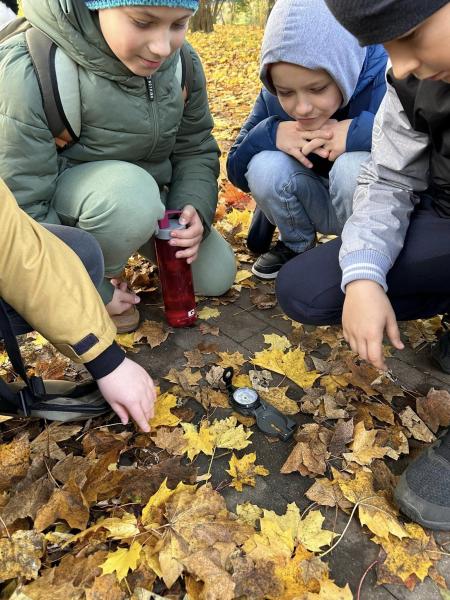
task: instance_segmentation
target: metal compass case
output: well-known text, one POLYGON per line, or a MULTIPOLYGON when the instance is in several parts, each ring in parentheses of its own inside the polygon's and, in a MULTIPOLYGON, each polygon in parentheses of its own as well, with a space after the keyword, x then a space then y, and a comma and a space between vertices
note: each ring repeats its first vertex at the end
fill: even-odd
POLYGON ((232 385, 232 379, 234 371, 232 367, 228 367, 224 371, 222 378, 227 388, 230 403, 234 410, 246 416, 251 416, 255 417, 257 427, 265 434, 271 436, 279 437, 282 441, 286 441, 290 439, 296 427, 296 422, 283 414, 274 407, 262 400, 255 389, 247 387, 236 387, 232 385))

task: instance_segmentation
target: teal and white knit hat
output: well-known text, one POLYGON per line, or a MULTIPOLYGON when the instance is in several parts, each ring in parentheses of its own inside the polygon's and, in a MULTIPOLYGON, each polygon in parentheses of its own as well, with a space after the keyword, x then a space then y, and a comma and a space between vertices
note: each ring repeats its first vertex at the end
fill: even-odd
POLYGON ((85 3, 88 9, 95 10, 126 6, 158 6, 178 8, 183 8, 194 11, 198 9, 199 0, 85 0, 85 3))

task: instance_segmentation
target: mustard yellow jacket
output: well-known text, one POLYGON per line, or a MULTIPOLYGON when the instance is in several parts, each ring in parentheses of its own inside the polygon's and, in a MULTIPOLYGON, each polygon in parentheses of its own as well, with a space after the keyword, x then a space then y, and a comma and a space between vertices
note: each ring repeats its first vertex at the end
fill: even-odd
MULTIPOLYGON (((59 351, 78 362, 95 364, 100 356, 106 358, 111 347, 115 347, 114 340, 116 330, 98 294, 78 256, 65 244, 22 211, 4 182, 0 180, 0 297, 8 303, 36 330, 54 344, 59 351)), ((114 368, 124 357, 116 349, 103 375, 114 368)))

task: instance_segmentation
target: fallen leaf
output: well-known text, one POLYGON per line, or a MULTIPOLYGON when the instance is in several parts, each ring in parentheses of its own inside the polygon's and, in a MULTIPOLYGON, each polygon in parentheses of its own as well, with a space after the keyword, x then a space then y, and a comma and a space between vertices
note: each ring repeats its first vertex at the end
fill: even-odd
POLYGON ((375 459, 384 457, 387 452, 387 448, 383 448, 377 445, 377 430, 366 430, 362 421, 356 424, 354 431, 354 439, 351 448, 352 452, 347 453, 343 453, 343 457, 348 461, 352 461, 357 463, 360 465, 368 465, 375 459))
POLYGON ((0 581, 4 581, 18 577, 26 579, 36 579, 41 565, 40 559, 44 553, 44 535, 33 530, 28 531, 16 531, 9 537, 0 538, 0 581))
POLYGON ((238 491, 243 492, 243 485, 256 486, 255 476, 258 475, 265 476, 269 475, 269 471, 262 466, 258 466, 254 464, 256 460, 256 453, 250 453, 245 455, 240 459, 233 453, 229 463, 229 468, 225 471, 233 478, 230 484, 233 487, 238 491))
POLYGON ((196 425, 188 423, 181 423, 184 431, 184 437, 187 447, 187 456, 191 461, 201 452, 207 455, 212 455, 214 450, 215 443, 215 439, 211 432, 207 421, 202 421, 198 429, 196 425))
POLYGON ((326 462, 330 455, 327 448, 332 433, 317 424, 308 424, 302 427, 296 435, 297 443, 281 468, 280 472, 285 474, 297 471, 304 476, 324 475, 327 466, 326 462))
POLYGON ((299 349, 289 351, 285 353, 281 350, 274 350, 269 349, 255 353, 252 363, 256 365, 284 375, 290 379, 300 387, 305 389, 309 388, 320 375, 315 371, 307 371, 304 360, 305 354, 299 349))
POLYGON ((416 403, 416 408, 418 416, 423 420, 433 433, 436 433, 439 427, 448 427, 450 424, 450 393, 446 390, 437 390, 431 388, 426 397, 417 398, 416 403))
POLYGON ((284 387, 275 387, 264 390, 260 389, 259 394, 261 398, 281 412, 286 415, 292 415, 297 414, 300 410, 300 408, 296 401, 288 397, 286 393, 289 388, 288 386, 284 387))
POLYGON ((123 580, 127 575, 129 570, 135 570, 139 560, 142 547, 140 543, 134 540, 129 548, 119 548, 114 552, 110 552, 106 561, 101 566, 104 574, 115 573, 119 582, 123 580))
POLYGON ((218 317, 220 316, 220 312, 218 309, 214 308, 205 307, 199 311, 198 314, 198 318, 204 320, 208 320, 212 318, 218 317))
POLYGON ((216 352, 220 358, 219 365, 223 367, 232 367, 236 372, 239 371, 240 367, 248 361, 240 352, 231 353, 225 352, 216 352))
POLYGON ((85 530, 89 517, 89 508, 85 498, 79 486, 73 480, 69 480, 62 488, 55 489, 47 504, 40 508, 37 513, 34 524, 35 530, 42 531, 60 519, 65 520, 71 528, 85 530))
POLYGON ((213 326, 211 326, 205 323, 201 323, 199 326, 199 329, 203 336, 204 335, 208 335, 218 336, 219 334, 219 327, 213 326))
POLYGON ((165 325, 161 322, 146 320, 140 324, 138 329, 134 332, 133 341, 136 342, 142 342, 145 338, 152 349, 162 344, 168 337, 171 331, 167 329, 165 325))
POLYGON ((300 521, 297 536, 298 539, 306 549, 312 552, 320 552, 323 546, 329 546, 337 534, 331 531, 322 529, 322 526, 325 519, 319 510, 311 511, 300 521))
POLYGON ((158 427, 155 433, 151 437, 153 442, 157 447, 166 450, 170 455, 181 456, 186 452, 187 447, 182 428, 180 427, 176 427, 172 429, 167 427, 158 427))
POLYGON ((175 396, 167 392, 158 397, 155 406, 155 410, 154 417, 150 419, 149 424, 152 429, 162 426, 174 427, 180 423, 180 419, 170 411, 177 405, 177 400, 175 396))
POLYGON ((13 482, 24 477, 28 471, 30 456, 30 445, 27 436, 22 436, 11 441, 13 442, 0 444, 0 491, 6 490, 11 486, 13 482))
POLYGON ((430 430, 415 412, 408 405, 404 410, 399 413, 399 416, 402 423, 408 430, 413 437, 418 440, 426 442, 433 442, 436 438, 430 430))

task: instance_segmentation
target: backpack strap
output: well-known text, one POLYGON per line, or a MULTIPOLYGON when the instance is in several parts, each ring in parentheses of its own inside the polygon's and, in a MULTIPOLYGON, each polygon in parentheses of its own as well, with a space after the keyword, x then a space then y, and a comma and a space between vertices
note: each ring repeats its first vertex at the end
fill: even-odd
POLYGON ((58 85, 55 62, 57 47, 50 38, 38 29, 31 27, 26 30, 25 35, 29 52, 35 71, 42 97, 44 111, 46 116, 49 128, 59 152, 78 141, 79 137, 73 130, 65 114, 58 89, 58 85))
POLYGON ((186 102, 188 101, 193 87, 194 71, 192 56, 188 45, 185 42, 181 47, 180 52, 181 66, 182 70, 181 79, 181 85, 182 89, 186 88, 186 102))

